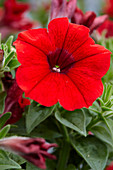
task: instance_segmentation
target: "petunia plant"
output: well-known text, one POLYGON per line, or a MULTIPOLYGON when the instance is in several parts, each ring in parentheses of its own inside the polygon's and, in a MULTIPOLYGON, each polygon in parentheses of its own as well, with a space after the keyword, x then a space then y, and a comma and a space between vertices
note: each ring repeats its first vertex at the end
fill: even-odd
MULTIPOLYGON (((113 49, 113 38, 106 35, 106 31, 104 26, 108 21, 109 9, 103 10, 105 14, 97 17, 94 11, 83 12, 78 5, 76 0, 65 1, 67 0, 53 0, 48 4, 50 11, 50 16, 48 16, 48 23, 40 23, 40 28, 30 29, 22 27, 23 32, 19 32, 15 39, 11 34, 8 39, 0 40, 0 170, 9 170, 13 169, 30 170, 39 170, 43 169, 50 170, 107 170, 112 168, 113 156, 113 59, 112 55, 113 49)), ((4 12, 5 20, 11 23, 17 22, 24 25, 22 13, 28 10, 28 5, 22 2, 7 0, 2 4, 2 9, 7 7, 8 11, 4 12), (5 12, 13 12, 11 16, 7 16, 5 12)), ((32 4, 33 16, 36 13, 35 19, 39 17, 37 13, 36 5, 32 4)), ((6 26, 9 23, 5 22, 6 26)))

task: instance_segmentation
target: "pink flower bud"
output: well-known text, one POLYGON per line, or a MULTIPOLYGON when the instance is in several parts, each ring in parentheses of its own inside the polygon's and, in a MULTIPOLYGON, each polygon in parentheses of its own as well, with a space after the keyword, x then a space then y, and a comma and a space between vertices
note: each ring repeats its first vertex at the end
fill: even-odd
POLYGON ((103 24, 108 17, 107 15, 103 15, 98 17, 96 17, 96 14, 92 11, 88 11, 84 14, 81 9, 80 9, 77 7, 71 19, 71 22, 77 24, 83 25, 89 28, 90 30, 90 34, 95 30, 101 25, 103 24))
POLYGON ((51 7, 51 13, 50 18, 51 20, 55 18, 64 17, 72 18, 70 17, 72 17, 76 7, 76 0, 70 0, 68 3, 67 0, 52 0, 51 7))
POLYGON ((0 147, 1 147, 9 151, 11 151, 21 156, 35 165, 40 168, 45 169, 46 169, 45 160, 47 158, 52 159, 56 159, 56 156, 52 155, 53 154, 48 153, 48 149, 52 147, 56 147, 59 145, 55 144, 51 144, 47 143, 46 142, 44 139, 40 138, 35 138, 19 137, 11 137, 9 138, 5 138, 2 140, 0 140, 0 147))

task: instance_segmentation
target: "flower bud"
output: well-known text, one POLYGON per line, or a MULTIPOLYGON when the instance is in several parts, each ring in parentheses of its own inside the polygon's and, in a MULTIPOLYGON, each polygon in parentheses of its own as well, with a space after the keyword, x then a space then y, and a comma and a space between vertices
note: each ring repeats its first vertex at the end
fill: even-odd
POLYGON ((47 158, 52 159, 56 159, 56 156, 52 155, 53 154, 48 153, 48 149, 52 147, 57 147, 57 144, 52 144, 46 143, 46 141, 42 138, 35 138, 19 137, 12 137, 8 138, 5 138, 1 140, 0 141, 0 147, 4 149, 15 153, 21 156, 25 159, 29 161, 35 165, 36 166, 43 169, 46 169, 45 160, 47 158))

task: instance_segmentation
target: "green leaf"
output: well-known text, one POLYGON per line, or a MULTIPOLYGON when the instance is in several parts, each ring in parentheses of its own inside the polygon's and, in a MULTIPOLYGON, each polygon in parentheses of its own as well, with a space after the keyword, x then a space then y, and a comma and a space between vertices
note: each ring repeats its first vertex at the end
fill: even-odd
POLYGON ((81 109, 82 110, 77 110, 73 111, 69 112, 71 111, 68 111, 61 113, 58 111, 55 112, 55 116, 58 121, 64 125, 72 129, 85 136, 87 135, 86 130, 86 120, 84 111, 81 109))
POLYGON ((12 79, 16 78, 15 77, 15 73, 16 74, 15 70, 11 70, 12 79))
MULTIPOLYGON (((2 81, 0 79, 0 93, 3 92, 4 89, 2 81)), ((1 75, 3 73, 0 73, 0 77, 4 77, 1 75)))
POLYGON ((10 158, 14 160, 16 162, 21 165, 22 164, 26 162, 26 160, 20 156, 12 153, 10 153, 10 158))
POLYGON ((0 114, 2 114, 4 110, 5 102, 6 94, 7 93, 4 92, 0 93, 0 114))
POLYGON ((10 125, 6 125, 5 127, 0 130, 0 139, 5 137, 9 131, 10 129, 10 125))
POLYGON ((39 168, 32 164, 28 162, 27 162, 26 166, 26 170, 43 170, 39 168))
POLYGON ((5 66, 5 68, 4 66, 2 70, 5 72, 10 72, 10 68, 7 66, 5 66))
POLYGON ((91 104, 93 105, 89 107, 89 110, 92 115, 96 116, 98 113, 99 111, 100 113, 102 109, 101 108, 98 102, 96 101, 93 102, 95 103, 91 104), (93 111, 92 112, 92 110, 93 110, 93 111), (95 111, 96 111, 96 112, 95 113, 95 111))
POLYGON ((0 151, 0 170, 4 170, 9 169, 7 170, 12 169, 21 169, 21 166, 9 157, 8 156, 6 152, 2 151, 0 151))
POLYGON ((68 167, 64 170, 76 170, 76 167, 72 164, 68 165, 68 167))
POLYGON ((91 122, 92 118, 92 117, 89 110, 87 108, 83 108, 84 114, 85 112, 86 121, 86 125, 87 127, 90 122, 91 122))
POLYGON ((44 108, 40 106, 41 107, 37 106, 38 105, 33 103, 29 106, 28 113, 26 116, 26 127, 27 133, 29 133, 38 125, 48 117, 51 115, 55 107, 56 106, 52 107, 48 107, 50 108, 44 107, 44 108))
MULTIPOLYGON (((41 123, 34 129, 33 130, 29 135, 31 136, 29 137, 41 137, 47 139, 45 140, 49 140, 57 138, 62 137, 62 134, 59 132, 57 127, 53 120, 50 117, 41 123)), ((18 127, 11 127, 10 132, 8 132, 12 134, 10 135, 16 135, 14 134, 21 136, 26 136, 26 134, 25 121, 23 117, 15 124, 18 127)))
POLYGON ((8 66, 10 69, 11 70, 12 70, 20 66, 20 64, 16 58, 12 59, 9 63, 8 66))
POLYGON ((6 42, 5 44, 6 44, 8 48, 8 52, 12 51, 11 50, 11 46, 13 41, 13 36, 10 36, 6 42))
POLYGON ((106 124, 109 129, 112 139, 113 141, 113 120, 106 118, 104 118, 104 120, 106 124))
POLYGON ((53 130, 55 129, 50 128, 49 124, 48 126, 47 126, 42 123, 43 124, 41 124, 30 133, 30 136, 35 137, 41 137, 46 139, 47 140, 48 139, 49 140, 57 138, 62 137, 62 134, 58 133, 58 131, 53 130))
POLYGON ((91 130, 91 132, 95 134, 96 137, 105 142, 113 147, 113 141, 109 132, 108 128, 100 125, 96 125, 98 126, 93 126, 91 130))
POLYGON ((11 133, 11 135, 16 135, 14 134, 21 136, 26 136, 26 133, 25 120, 23 116, 18 122, 17 121, 15 125, 16 127, 13 126, 13 128, 11 124, 11 128, 9 133, 11 133))
POLYGON ((46 164, 47 170, 55 170, 57 166, 57 162, 55 160, 47 159, 46 160, 46 164))
POLYGON ((11 116, 11 112, 9 112, 5 113, 1 118, 0 116, 0 129, 4 126, 7 121, 11 116))
POLYGON ((80 154, 89 165, 92 169, 93 170, 103 170, 105 168, 108 157, 108 150, 106 145, 98 139, 93 136, 88 136, 87 138, 83 137, 82 137, 78 139, 74 138, 73 137, 71 141, 72 145, 76 151, 80 154))
POLYGON ((111 84, 105 84, 104 87, 104 92, 102 96, 103 101, 106 102, 110 99, 111 95, 112 95, 113 89, 111 84))
POLYGON ((12 59, 15 53, 13 50, 12 52, 10 52, 5 60, 4 65, 5 66, 7 66, 12 59))
MULTIPOLYGON (((46 165, 47 169, 46 167, 47 170, 52 170, 56 169, 56 165, 54 161, 49 159, 46 159, 46 165)), ((43 170, 39 168, 29 162, 27 162, 26 166, 26 170, 43 170)))

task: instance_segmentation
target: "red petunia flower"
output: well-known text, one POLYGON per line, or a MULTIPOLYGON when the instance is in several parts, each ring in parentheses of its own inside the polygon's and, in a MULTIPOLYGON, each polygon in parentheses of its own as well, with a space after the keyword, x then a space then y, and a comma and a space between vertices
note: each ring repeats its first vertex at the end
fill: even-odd
POLYGON ((58 145, 54 143, 52 144, 46 143, 46 141, 42 138, 34 138, 18 137, 12 137, 8 138, 5 138, 1 140, 0 141, 0 147, 1 147, 5 149, 13 152, 21 156, 35 165, 40 168, 45 169, 46 169, 45 160, 47 158, 52 159, 56 159, 56 156, 52 155, 53 154, 48 153, 48 149, 53 147, 57 147, 58 145))
POLYGON ((97 32, 101 35, 103 31, 106 31, 106 35, 105 33, 106 38, 113 37, 113 21, 109 20, 106 20, 97 30, 97 32))
POLYGON ((19 3, 15 1, 17 0, 6 0, 4 4, 4 10, 2 9, 0 9, 0 31, 2 34, 2 36, 3 38, 12 32, 13 33, 17 31, 29 29, 33 27, 34 23, 32 22, 27 18, 23 15, 29 8, 29 5, 26 3, 19 3))
POLYGON ((17 40, 13 43, 16 47, 18 60, 21 64, 17 71, 16 77, 19 87, 25 92, 25 96, 30 98, 36 101, 45 106, 51 106, 59 102, 65 109, 70 110, 78 109, 84 107, 88 107, 102 94, 103 90, 103 85, 101 79, 106 73, 109 68, 110 64, 110 52, 102 46, 95 44, 92 38, 89 37, 89 30, 87 27, 70 23, 67 18, 59 18, 51 21, 48 26, 48 31, 45 29, 35 29, 26 31, 19 34, 17 40))
POLYGON ((108 14, 110 17, 113 17, 113 0, 105 0, 105 5, 104 10, 103 8, 104 13, 108 14))
POLYGON ((95 30, 102 24, 103 24, 108 17, 107 15, 104 15, 96 17, 96 14, 92 11, 88 11, 84 14, 81 9, 80 9, 77 7, 71 19, 71 22, 77 24, 83 25, 89 28, 90 30, 90 34, 95 30))

